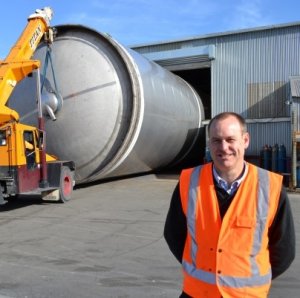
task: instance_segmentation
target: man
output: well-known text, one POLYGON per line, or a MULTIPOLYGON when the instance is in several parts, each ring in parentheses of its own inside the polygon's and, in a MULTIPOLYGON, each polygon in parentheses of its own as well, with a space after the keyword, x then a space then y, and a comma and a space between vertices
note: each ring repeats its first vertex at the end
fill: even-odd
POLYGON ((180 176, 179 182, 173 194, 165 225, 164 235, 171 251, 182 265, 183 271, 183 291, 180 297, 207 298, 223 298, 267 297, 271 285, 271 281, 286 270, 292 262, 295 256, 295 231, 289 201, 282 183, 282 176, 265 170, 244 161, 245 151, 249 145, 250 140, 245 121, 239 114, 229 112, 219 114, 212 119, 208 126, 209 146, 213 162, 191 169, 183 170, 180 176))

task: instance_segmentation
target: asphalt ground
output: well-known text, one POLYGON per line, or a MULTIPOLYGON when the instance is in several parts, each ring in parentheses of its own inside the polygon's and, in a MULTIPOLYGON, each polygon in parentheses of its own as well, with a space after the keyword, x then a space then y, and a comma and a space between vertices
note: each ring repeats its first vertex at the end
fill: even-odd
MULTIPOLYGON (((163 227, 172 192, 177 182, 177 175, 155 175, 154 174, 95 184, 75 189, 72 200, 65 204, 44 202, 37 198, 22 198, 7 204, 0 209, 0 298, 24 298, 73 297, 71 298, 96 297, 142 298, 147 297, 178 297, 181 291, 181 270, 179 264, 170 252, 163 238, 163 227)), ((289 193, 292 206, 297 235, 297 257, 290 269, 273 282, 270 297, 300 298, 300 258, 299 254, 300 226, 300 193, 289 193)))

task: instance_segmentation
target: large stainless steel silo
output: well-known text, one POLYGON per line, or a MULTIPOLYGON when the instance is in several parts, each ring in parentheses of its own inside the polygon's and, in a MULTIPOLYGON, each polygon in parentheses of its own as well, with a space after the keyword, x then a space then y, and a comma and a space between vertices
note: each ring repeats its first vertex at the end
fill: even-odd
MULTIPOLYGON (((46 117, 47 151, 56 155, 61 159, 72 159, 76 165, 76 184, 99 180, 105 178, 145 172, 164 167, 175 161, 178 162, 188 155, 198 137, 204 113, 201 100, 196 92, 187 82, 132 50, 123 46, 111 37, 83 26, 73 25, 57 26, 57 35, 51 48, 52 66, 44 61, 48 46, 44 43, 40 44, 33 58, 42 61, 41 71, 44 110, 46 117), (45 64, 49 65, 45 71, 45 64), (52 120, 49 115, 57 119, 52 120)), ((28 77, 18 85, 11 98, 9 104, 21 114, 21 121, 35 125, 36 111, 36 83, 34 77, 28 77)))

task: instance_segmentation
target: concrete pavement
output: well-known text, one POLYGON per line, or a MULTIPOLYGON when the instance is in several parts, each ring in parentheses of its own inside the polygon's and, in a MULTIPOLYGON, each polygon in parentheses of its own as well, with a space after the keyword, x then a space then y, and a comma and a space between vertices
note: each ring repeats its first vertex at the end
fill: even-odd
POLYGON ((290 268, 283 274, 273 281, 272 287, 270 293, 270 297, 275 298, 295 298, 300 296, 300 193, 289 193, 289 196, 292 208, 296 232, 296 257, 290 268))
MULTIPOLYGON (((164 223, 172 192, 177 182, 177 175, 147 175, 125 179, 96 184, 76 189, 72 200, 66 204, 47 203, 35 198, 18 200, 0 208, 0 298, 31 298, 70 297, 75 298, 92 297, 116 297, 120 298, 161 297, 172 298, 180 295, 181 281, 181 271, 179 265, 168 249, 162 235, 164 223)), ((274 298, 284 297, 293 298, 299 297, 300 281, 299 233, 300 229, 300 194, 290 194, 297 233, 297 256, 295 261, 287 272, 274 281, 270 296, 274 298)))

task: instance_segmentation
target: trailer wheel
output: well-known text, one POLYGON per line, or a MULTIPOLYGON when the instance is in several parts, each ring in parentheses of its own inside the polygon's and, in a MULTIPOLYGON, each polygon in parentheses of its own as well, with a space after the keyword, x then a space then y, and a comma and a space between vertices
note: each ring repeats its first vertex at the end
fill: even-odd
POLYGON ((60 185, 59 192, 60 196, 59 201, 63 203, 64 203, 70 200, 73 190, 73 174, 71 170, 68 167, 64 166, 62 168, 60 181, 60 185))

